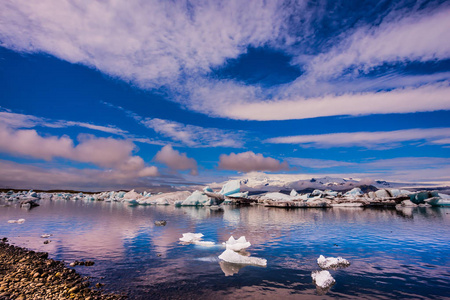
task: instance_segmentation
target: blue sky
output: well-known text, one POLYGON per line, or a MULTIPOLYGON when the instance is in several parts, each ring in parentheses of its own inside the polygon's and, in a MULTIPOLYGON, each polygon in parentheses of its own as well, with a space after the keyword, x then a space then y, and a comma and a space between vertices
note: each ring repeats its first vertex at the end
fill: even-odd
POLYGON ((271 174, 298 174, 299 179, 329 175, 334 176, 412 182, 450 182, 450 39, 450 5, 445 1, 267 1, 79 1, 7 1, 0 2, 0 182, 3 187, 39 188, 113 189, 137 187, 150 187, 218 182, 255 172, 271 174))

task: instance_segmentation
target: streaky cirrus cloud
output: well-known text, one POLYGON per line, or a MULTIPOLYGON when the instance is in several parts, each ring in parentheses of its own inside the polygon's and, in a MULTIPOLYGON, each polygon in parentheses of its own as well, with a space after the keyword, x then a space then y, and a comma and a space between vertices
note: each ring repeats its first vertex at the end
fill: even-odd
POLYGON ((266 143, 285 144, 297 144, 303 147, 328 148, 335 147, 359 147, 377 149, 384 149, 394 147, 403 142, 424 141, 429 144, 445 145, 450 136, 450 128, 438 128, 422 129, 418 128, 416 129, 410 129, 390 131, 362 132, 346 132, 326 134, 310 135, 300 135, 294 136, 276 137, 265 140, 266 143))
POLYGON ((286 162, 282 162, 276 159, 269 157, 265 157, 261 154, 257 154, 252 151, 249 151, 241 153, 231 153, 228 155, 224 154, 220 155, 218 168, 225 170, 232 170, 241 172, 264 171, 274 172, 284 170, 288 170, 289 166, 286 162))
POLYGON ((63 120, 52 120, 45 118, 30 115, 14 113, 10 111, 0 111, 0 123, 12 128, 30 128, 38 126, 44 127, 55 128, 62 128, 74 126, 79 127, 87 128, 92 130, 104 132, 119 135, 124 135, 128 132, 111 125, 105 126, 88 123, 84 122, 63 120))
POLYGON ((226 147, 239 148, 243 146, 243 131, 235 131, 212 128, 208 128, 187 124, 180 123, 175 121, 167 120, 156 118, 147 118, 140 121, 145 126, 152 129, 156 132, 175 141, 180 142, 189 147, 226 147))
POLYGON ((144 87, 153 87, 172 82, 184 72, 209 72, 211 67, 220 65, 228 58, 236 57, 246 51, 248 45, 259 46, 278 37, 285 17, 282 8, 282 1, 230 1, 225 4, 215 1, 188 2, 184 1, 119 2, 115 1, 75 3, 67 0, 50 0, 38 2, 28 1, 7 1, 0 3, 0 39, 3 46, 19 51, 30 52, 45 52, 73 63, 79 63, 96 68, 109 75, 116 76, 144 87))
POLYGON ((100 138, 92 135, 82 134, 78 135, 78 142, 77 146, 69 136, 41 136, 35 129, 13 129, 2 125, 0 128, 0 152, 7 153, 14 156, 34 158, 50 161, 55 158, 63 158, 78 162, 90 163, 105 168, 110 168, 122 171, 128 174, 132 173, 140 177, 153 176, 157 176, 158 172, 157 168, 153 166, 147 166, 141 157, 132 155, 135 145, 130 141, 120 139, 108 138, 100 138))
POLYGON ((356 165, 356 163, 350 162, 333 160, 323 159, 304 158, 296 157, 289 157, 284 159, 291 165, 296 166, 300 166, 310 168, 322 169, 324 168, 343 167, 352 166, 356 165))
POLYGON ((357 115, 404 113, 424 112, 450 109, 450 86, 448 81, 414 87, 399 88, 386 91, 373 92, 345 93, 340 95, 330 94, 318 97, 306 98, 300 96, 271 100, 265 99, 264 93, 260 88, 245 86, 230 82, 216 83, 209 88, 197 89, 192 93, 198 100, 191 104, 194 109, 213 116, 241 120, 255 120, 259 121, 301 119, 331 116, 348 115, 359 116, 357 115))
POLYGON ((159 151, 157 153, 154 158, 155 161, 162 163, 166 165, 173 170, 190 170, 190 175, 198 175, 197 162, 192 158, 187 157, 186 153, 181 153, 177 150, 173 149, 171 145, 166 145, 159 151))
POLYGON ((308 72, 315 77, 330 76, 338 76, 345 70, 351 67, 368 73, 373 67, 389 63, 418 61, 423 62, 429 61, 442 60, 450 58, 450 40, 443 38, 450 29, 449 7, 445 7, 429 13, 407 15, 401 19, 394 13, 389 16, 378 26, 365 26, 357 29, 346 37, 343 41, 329 51, 315 57, 308 64, 308 72))

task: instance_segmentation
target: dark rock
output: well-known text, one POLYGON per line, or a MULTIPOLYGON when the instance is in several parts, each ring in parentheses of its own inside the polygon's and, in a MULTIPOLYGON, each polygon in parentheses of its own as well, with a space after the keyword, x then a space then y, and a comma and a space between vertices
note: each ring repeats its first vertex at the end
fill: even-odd
POLYGON ((156 221, 153 223, 157 226, 166 226, 167 222, 166 220, 158 220, 160 221, 156 221))

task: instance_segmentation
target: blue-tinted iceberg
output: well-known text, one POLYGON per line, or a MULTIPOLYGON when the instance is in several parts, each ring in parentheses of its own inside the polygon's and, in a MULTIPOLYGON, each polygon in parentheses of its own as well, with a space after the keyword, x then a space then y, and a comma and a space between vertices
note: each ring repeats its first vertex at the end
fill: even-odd
POLYGON ((208 206, 214 204, 211 198, 202 192, 198 191, 194 191, 192 194, 181 203, 181 206, 208 206))
POLYGON ((233 180, 229 181, 224 185, 219 193, 220 194, 224 196, 228 196, 240 192, 240 181, 238 180, 233 180))

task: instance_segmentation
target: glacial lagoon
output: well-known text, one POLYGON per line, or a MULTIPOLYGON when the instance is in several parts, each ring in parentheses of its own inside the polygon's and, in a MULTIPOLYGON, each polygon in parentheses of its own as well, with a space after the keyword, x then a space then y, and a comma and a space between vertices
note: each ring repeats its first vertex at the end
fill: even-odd
POLYGON ((48 252, 50 257, 70 263, 76 260, 93 260, 94 266, 75 266, 76 270, 84 276, 90 276, 92 283, 102 282, 106 291, 124 292, 131 299, 319 299, 448 299, 450 292, 450 207, 406 207, 402 209, 347 208, 287 209, 264 207, 259 205, 242 207, 227 205, 222 212, 205 207, 143 206, 129 206, 124 203, 114 202, 41 200, 40 206, 27 211, 16 204, 0 207, 0 237, 8 237, 10 243, 38 251, 48 252), (225 249, 222 245, 232 235, 236 237, 245 236, 252 246, 247 249, 251 256, 267 259, 267 267, 235 265, 221 261, 218 257, 225 249), (317 288, 311 277, 311 273, 320 269, 316 262, 320 255, 346 258, 350 263, 349 267, 329 271, 336 282, 329 290, 317 288), (186 232, 202 233, 205 241, 213 241, 218 245, 209 247, 180 243, 179 238, 186 232), (25 219, 24 224, 8 223, 8 219, 25 219), (166 226, 155 226, 154 221, 167 220, 166 226), (52 234, 48 239, 41 238, 42 234, 52 234))

